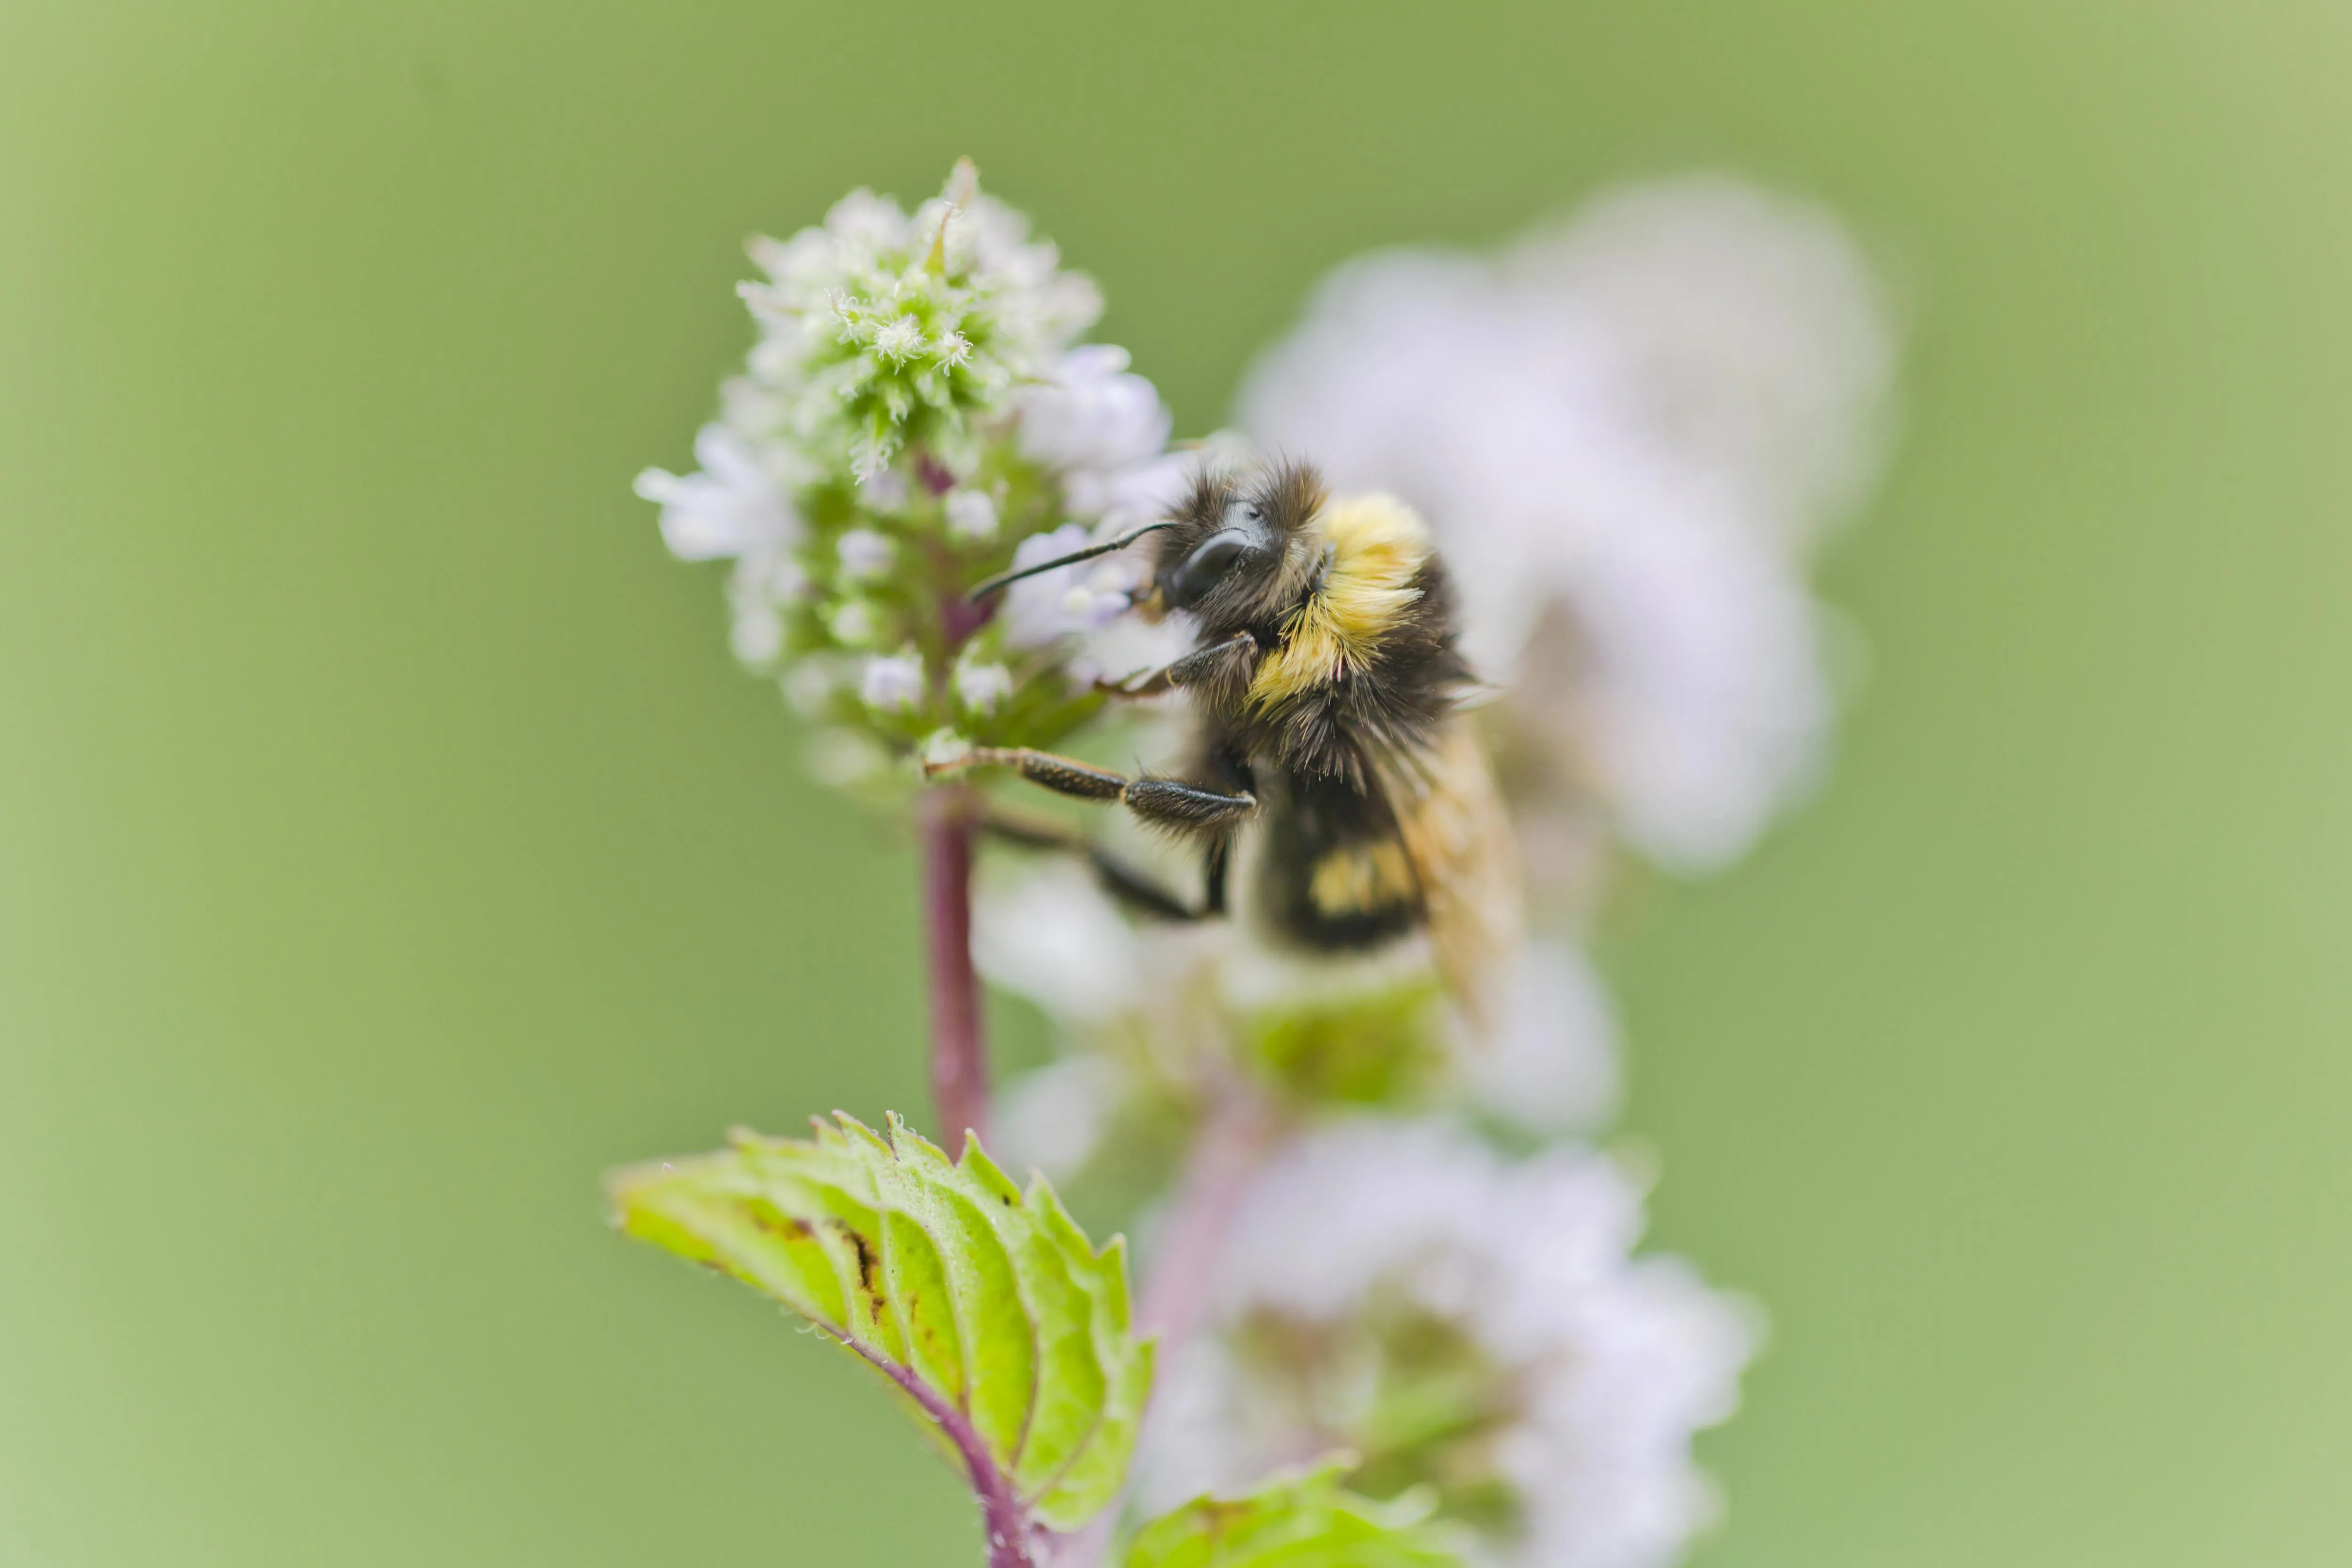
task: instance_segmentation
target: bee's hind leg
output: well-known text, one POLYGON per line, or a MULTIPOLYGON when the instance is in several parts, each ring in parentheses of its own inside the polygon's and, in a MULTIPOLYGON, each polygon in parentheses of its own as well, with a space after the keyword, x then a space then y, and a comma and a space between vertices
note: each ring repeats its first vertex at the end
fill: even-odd
POLYGON ((1104 892, 1124 908, 1145 917, 1177 922, 1194 922, 1224 913, 1223 841, 1211 850, 1207 897, 1202 909, 1192 909, 1146 874, 1103 850, 1085 835, 1060 824, 1009 816, 992 810, 982 817, 980 826, 993 838, 1024 848, 1068 852, 1087 860, 1104 892))

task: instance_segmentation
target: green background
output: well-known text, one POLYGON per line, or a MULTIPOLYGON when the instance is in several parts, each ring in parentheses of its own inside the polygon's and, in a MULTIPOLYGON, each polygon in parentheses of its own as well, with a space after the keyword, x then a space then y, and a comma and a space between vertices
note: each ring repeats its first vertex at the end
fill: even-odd
POLYGON ((1769 1303, 1776 1334, 1738 1421, 1703 1445, 1731 1500, 1703 1565, 2341 1563, 2352 1548, 2352 896, 2346 496, 2352 471, 2352 13, 2337 4, 1672 0, 1537 7, 445 4, 133 5, 10 0, 0 23, 0 1559, 13 1566, 976 1562, 967 1505, 877 1397, 755 1301, 608 1236, 594 1195, 604 1166, 829 1107, 920 1106, 909 858, 801 779, 783 706, 727 661, 716 571, 668 562, 628 480, 646 462, 677 465, 749 331, 730 292, 745 233, 797 227, 855 183, 919 197, 963 152, 1106 285, 1108 323, 1197 431, 1326 266, 1377 241, 1497 238, 1612 177, 1727 165, 1829 200, 1890 260, 1911 319, 1905 443, 1878 503, 1827 564, 1825 591, 1868 632, 1875 668, 1822 796, 1732 875, 1647 894, 1607 944, 1633 1035, 1631 1129, 1664 1154, 1655 1237, 1769 1303))

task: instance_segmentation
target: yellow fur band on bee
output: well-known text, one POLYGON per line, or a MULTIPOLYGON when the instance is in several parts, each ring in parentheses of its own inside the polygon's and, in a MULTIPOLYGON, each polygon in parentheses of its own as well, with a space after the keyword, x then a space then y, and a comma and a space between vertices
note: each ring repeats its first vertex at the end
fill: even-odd
POLYGON ((1412 580, 1432 552, 1426 528, 1411 509, 1391 497, 1379 494, 1332 501, 1313 519, 1308 535, 1332 552, 1321 588, 1293 613, 1279 645, 1257 664, 1247 697, 1262 711, 1322 685, 1351 669, 1361 669, 1377 652, 1381 640, 1421 595, 1412 580))

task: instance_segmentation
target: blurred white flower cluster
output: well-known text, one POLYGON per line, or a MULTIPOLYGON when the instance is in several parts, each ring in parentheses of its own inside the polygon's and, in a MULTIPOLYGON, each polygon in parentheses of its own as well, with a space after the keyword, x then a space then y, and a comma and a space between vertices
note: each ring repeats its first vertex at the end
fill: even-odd
POLYGON ((1213 1289, 1212 1333, 1180 1354, 1167 1382, 1144 1481, 1146 1508, 1166 1507, 1205 1490, 1234 1490, 1276 1468, 1345 1448, 1362 1457, 1357 1484, 1377 1493, 1413 1484, 1437 1487, 1448 1513, 1478 1525, 1486 1561, 1530 1568, 1637 1568, 1672 1561, 1717 1508, 1713 1491, 1689 1461, 1690 1434, 1729 1415, 1755 1334, 1747 1313, 1672 1259, 1631 1255, 1643 1227, 1642 1193, 1610 1159, 1566 1145, 1516 1163, 1456 1129, 1345 1122, 1307 1134, 1286 1149, 1255 1181, 1213 1289))
POLYGON ((663 539, 683 559, 731 559, 732 649, 748 665, 781 674, 794 703, 823 724, 820 770, 848 783, 943 733, 993 744, 1047 744, 1092 715, 1091 666, 1069 668, 1085 638, 1127 608, 1141 566, 1133 551, 1025 581, 995 620, 961 603, 971 583, 1002 567, 1087 542, 1165 504, 1183 473, 1166 450, 1169 419, 1151 384, 1128 371, 1123 350, 1076 341, 1100 313, 1100 296, 1013 210, 981 193, 970 163, 960 164, 941 194, 910 212, 862 190, 789 240, 752 243, 766 280, 740 286, 760 330, 744 374, 723 386, 721 415, 696 438, 697 473, 645 472, 637 492, 660 505, 663 539))
MULTIPOLYGON (((1375 1492, 1427 1483, 1508 1568, 1643 1568, 1672 1562, 1714 1506, 1688 1452, 1692 1432, 1729 1414, 1753 1337, 1747 1316, 1674 1260, 1634 1257, 1643 1194, 1613 1163, 1570 1140, 1605 1127, 1619 1096, 1615 1011, 1582 952, 1587 925, 1627 854, 1685 873, 1733 862, 1816 776, 1832 727, 1835 622, 1808 588, 1812 549, 1864 497, 1884 447, 1895 342, 1870 272, 1833 219, 1726 178, 1630 187, 1491 256, 1434 250, 1377 254, 1341 267, 1249 377, 1238 407, 1246 443, 1318 464, 1338 494, 1389 490, 1428 518, 1457 587, 1465 649, 1497 696, 1482 709, 1538 917, 1475 1030, 1452 1013, 1415 956, 1286 965, 1233 925, 1131 926, 1076 866, 992 867, 974 939, 982 971, 1054 1017, 1066 1054, 1017 1088, 1002 1114, 1003 1153, 1151 1206, 1217 1092, 1237 1072, 1285 1100, 1297 1132, 1244 1198, 1203 1340, 1168 1360, 1144 1483, 1159 1503, 1346 1445, 1367 1457, 1356 1483, 1375 1492), (1465 1116, 1552 1146, 1515 1165, 1468 1133, 1465 1116)), ((1050 612, 1118 627, 1107 596, 1064 588, 1050 612)))
POLYGON ((1460 583, 1466 645, 1481 673, 1511 694, 1522 799, 1562 818, 1580 800, 1593 823, 1562 843, 1530 845, 1564 876, 1591 856, 1594 835, 1612 834, 1673 870, 1710 870, 1742 854, 1774 813, 1801 792, 1820 764, 1833 715, 1823 667, 1823 617, 1805 586, 1809 550, 1864 494, 1881 455, 1894 341, 1868 267, 1827 214, 1727 178, 1630 187, 1493 256, 1434 250, 1378 253, 1345 265, 1320 287, 1299 328, 1259 362, 1240 400, 1244 426, 1266 445, 1313 455, 1338 488, 1391 490, 1427 517, 1460 583))

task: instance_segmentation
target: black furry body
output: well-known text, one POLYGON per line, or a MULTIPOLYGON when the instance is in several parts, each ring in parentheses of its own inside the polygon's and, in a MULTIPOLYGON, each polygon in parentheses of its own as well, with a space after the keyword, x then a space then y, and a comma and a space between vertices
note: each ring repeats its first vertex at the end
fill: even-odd
MULTIPOLYGON (((1192 918, 1226 913, 1236 837, 1245 826, 1260 829, 1252 906, 1270 933, 1325 952, 1363 948, 1419 929, 1456 893, 1454 862, 1466 841, 1461 803, 1486 799, 1484 760, 1463 746, 1461 700, 1475 683, 1456 647, 1453 592, 1418 518, 1385 497, 1332 502, 1311 467, 1285 464, 1247 478, 1206 472, 1161 523, 1146 613, 1185 612, 1199 627, 1194 650, 1167 666, 1114 688, 1129 696, 1181 689, 1192 697, 1199 725, 1186 776, 1129 778, 1067 758, 1029 750, 978 751, 963 763, 1010 767, 1057 793, 1121 803, 1146 823, 1200 846, 1204 864, 1203 900, 1196 909, 1088 847, 1106 888, 1131 907, 1154 915, 1192 918)), ((1039 842, 1035 830, 1012 829, 1007 836, 1039 842)))

